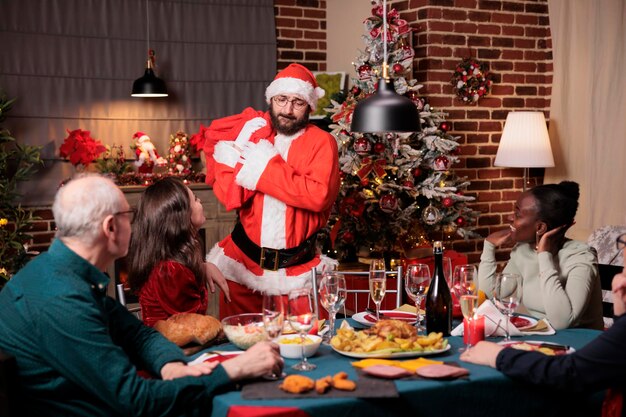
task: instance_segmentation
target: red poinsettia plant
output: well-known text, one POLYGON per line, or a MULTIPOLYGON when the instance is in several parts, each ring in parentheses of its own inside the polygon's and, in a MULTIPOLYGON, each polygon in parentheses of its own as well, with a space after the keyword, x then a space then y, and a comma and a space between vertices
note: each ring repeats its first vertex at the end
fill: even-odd
POLYGON ((70 160, 69 161, 75 166, 87 166, 96 160, 102 153, 106 151, 106 147, 98 140, 91 137, 90 131, 85 131, 81 129, 77 129, 72 131, 67 130, 68 134, 60 148, 60 156, 70 160))

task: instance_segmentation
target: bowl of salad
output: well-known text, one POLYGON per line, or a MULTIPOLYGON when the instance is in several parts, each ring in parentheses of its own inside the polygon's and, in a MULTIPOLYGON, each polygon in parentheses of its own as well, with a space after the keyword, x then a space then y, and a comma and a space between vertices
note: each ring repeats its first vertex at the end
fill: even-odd
POLYGON ((268 340, 270 340, 264 328, 262 313, 247 313, 227 317, 221 320, 224 331, 229 341, 239 348, 245 350, 252 346, 258 342, 268 340))

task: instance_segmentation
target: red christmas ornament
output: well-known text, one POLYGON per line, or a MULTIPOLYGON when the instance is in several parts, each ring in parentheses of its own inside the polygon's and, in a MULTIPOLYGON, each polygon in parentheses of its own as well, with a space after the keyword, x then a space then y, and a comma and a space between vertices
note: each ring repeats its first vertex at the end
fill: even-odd
POLYGON ((453 199, 448 197, 447 197, 442 200, 443 207, 451 207, 454 203, 453 199))
POLYGON ((350 136, 350 134, 347 130, 343 129, 340 131, 340 135, 345 136, 350 136))
POLYGON ((345 231, 342 236, 342 240, 346 243, 349 244, 353 243, 355 238, 354 233, 353 233, 350 231, 345 231))
POLYGON ((354 142, 353 147, 356 153, 360 155, 368 155, 371 149, 371 144, 368 139, 364 137, 359 137, 361 138, 357 138, 354 142))
POLYGON ((448 169, 449 163, 449 159, 445 156, 441 155, 437 157, 436 157, 434 161, 434 166, 435 170, 440 171, 444 171, 448 169))
POLYGON ((439 129, 443 131, 444 132, 448 132, 450 130, 450 126, 449 123, 444 121, 439 125, 439 129))
POLYGON ((418 167, 417 167, 412 170, 412 174, 414 178, 417 178, 422 175, 422 170, 418 167))
POLYGON ((386 213, 391 213, 396 210, 397 210, 398 206, 398 201, 397 197, 393 194, 389 193, 382 196, 381 197, 379 201, 379 205, 382 211, 386 213))
POLYGON ((394 73, 399 74, 403 73, 405 70, 404 66, 398 63, 395 63, 392 68, 394 73))
POLYGON ((356 85, 351 88, 351 93, 355 96, 357 96, 361 93, 361 89, 357 86, 356 85))
POLYGON ((360 78, 364 79, 369 78, 372 67, 368 64, 364 64, 360 66, 359 66, 358 70, 360 78))
POLYGON ((419 99, 419 95, 417 91, 411 90, 407 91, 404 95, 413 101, 419 99))
POLYGON ((345 173, 346 172, 340 171, 339 175, 341 179, 344 179, 345 178, 347 174, 345 173))
POLYGON ((360 185, 364 187, 367 187, 368 186, 370 182, 368 178, 364 178, 360 180, 360 185))
POLYGON ((380 142, 376 142, 374 146, 374 152, 378 154, 382 154, 385 150, 385 148, 386 148, 384 144, 380 142))
POLYGON ((463 226, 465 223, 465 219, 462 217, 458 217, 455 221, 455 223, 459 226, 463 226))
POLYGON ((414 185, 413 181, 407 180, 406 180, 401 184, 405 187, 413 188, 414 186, 414 185))

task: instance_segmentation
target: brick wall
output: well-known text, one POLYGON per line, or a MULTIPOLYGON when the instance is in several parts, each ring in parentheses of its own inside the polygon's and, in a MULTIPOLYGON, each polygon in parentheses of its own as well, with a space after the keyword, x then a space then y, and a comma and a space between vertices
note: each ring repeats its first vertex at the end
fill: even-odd
MULTIPOLYGON (((402 0, 390 2, 415 30, 413 42, 416 52, 414 77, 424 84, 422 91, 431 104, 449 113, 448 120, 452 125, 451 133, 460 137, 461 163, 454 168, 458 174, 467 176, 471 181, 470 193, 478 198, 474 207, 484 213, 480 216, 478 231, 483 237, 507 224, 506 218, 522 188, 522 170, 492 167, 506 114, 512 110, 538 110, 548 113, 552 78, 551 46, 546 0, 402 0), (457 101, 449 82, 456 64, 469 54, 488 64, 495 75, 495 83, 491 95, 472 107, 457 101)), ((282 69, 291 61, 301 62, 312 70, 326 70, 326 0, 275 0, 278 68, 282 69)), ((49 209, 42 207, 38 214, 44 219, 34 226, 34 250, 46 249, 54 227, 49 209)), ((468 254, 471 262, 478 262, 483 239, 467 241, 453 242, 454 249, 468 254)), ((542 181, 542 170, 531 171, 531 179, 538 182, 542 181)), ((500 259, 508 259, 508 250, 498 253, 500 259)), ((362 20, 368 16, 347 16, 362 20)))
MULTIPOLYGON (((454 168, 458 174, 467 176, 471 182, 469 190, 478 200, 474 207, 482 212, 478 222, 478 231, 483 237, 508 223, 507 219, 523 186, 522 169, 498 168, 493 165, 505 119, 509 111, 518 110, 544 111, 547 116, 549 110, 552 78, 552 57, 547 4, 546 0, 523 1, 475 0, 406 0, 393 2, 393 5, 415 30, 413 42, 416 51, 415 76, 424 86, 423 92, 431 104, 449 113, 448 119, 452 124, 451 134, 460 137, 461 163, 454 168), (491 94, 476 105, 465 105, 456 98, 450 80, 457 63, 470 55, 488 64, 495 77, 491 94)), ((468 242, 454 242, 454 248, 470 255, 470 262, 478 262, 483 239, 468 242)), ((543 170, 531 170, 531 178, 535 184, 542 182, 543 170)), ((508 259, 508 249, 498 253, 500 259, 508 259)))
POLYGON ((276 27, 277 41, 277 69, 283 69, 291 62, 298 62, 304 65, 312 71, 326 71, 326 52, 327 48, 326 29, 326 0, 275 0, 276 27))

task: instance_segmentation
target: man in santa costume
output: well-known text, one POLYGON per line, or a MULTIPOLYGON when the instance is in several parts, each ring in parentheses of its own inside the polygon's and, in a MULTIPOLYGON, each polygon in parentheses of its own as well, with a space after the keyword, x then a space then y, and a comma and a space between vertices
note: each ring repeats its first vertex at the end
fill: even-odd
POLYGON ((216 245, 207 256, 207 261, 215 264, 226 277, 231 300, 228 304, 222 295, 220 302, 220 316, 225 316, 247 312, 261 312, 262 293, 279 293, 285 295, 292 289, 310 286, 310 270, 322 262, 315 243, 317 232, 326 225, 332 205, 339 191, 338 147, 333 136, 309 123, 309 113, 316 109, 317 101, 324 93, 309 70, 298 64, 292 64, 277 74, 264 93, 270 110, 264 113, 248 108, 241 114, 214 121, 205 133, 206 140, 204 149, 207 157, 207 182, 212 185, 217 198, 229 209, 237 209, 239 221, 230 235, 216 245))

